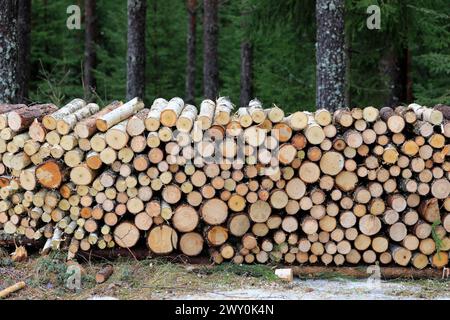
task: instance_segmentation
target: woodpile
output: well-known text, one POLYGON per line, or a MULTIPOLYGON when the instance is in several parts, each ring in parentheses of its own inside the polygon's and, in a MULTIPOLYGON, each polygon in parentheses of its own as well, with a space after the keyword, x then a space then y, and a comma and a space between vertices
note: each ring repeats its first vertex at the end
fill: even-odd
MULTIPOLYGON (((447 265, 450 246, 450 163, 448 159, 450 152, 450 107, 441 105, 431 108, 415 105, 379 109, 372 107, 337 110, 334 114, 324 109, 313 113, 299 111, 289 116, 276 106, 266 110, 256 98, 248 106, 236 109, 229 99, 222 97, 216 101, 204 100, 198 109, 176 97, 169 101, 159 98, 147 109, 137 98, 125 103, 116 101, 101 109, 95 104, 76 99, 59 109, 51 104, 30 106, 18 105, 0 105, 0 233, 33 240, 44 240, 43 253, 53 250, 67 250, 70 259, 80 251, 96 249, 147 247, 153 255, 183 254, 190 257, 208 253, 213 262, 307 264, 316 265, 348 265, 373 264, 440 268, 447 265)), ((107 278, 112 271, 110 267, 102 277, 107 278)))

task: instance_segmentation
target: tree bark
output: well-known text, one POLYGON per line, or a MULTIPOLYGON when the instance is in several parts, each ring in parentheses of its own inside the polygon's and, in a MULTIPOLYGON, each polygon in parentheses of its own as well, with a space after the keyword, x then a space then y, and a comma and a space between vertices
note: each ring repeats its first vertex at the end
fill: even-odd
POLYGON ((203 71, 204 93, 205 98, 214 100, 217 98, 219 81, 218 58, 218 0, 204 0, 204 33, 203 37, 204 47, 204 60, 203 71))
POLYGON ((249 11, 248 4, 246 0, 242 0, 241 21, 241 28, 243 29, 244 35, 241 44, 241 67, 240 90, 240 107, 247 107, 252 98, 253 92, 253 82, 252 84, 253 76, 253 46, 248 33, 248 17, 251 12, 249 11))
POLYGON ((385 87, 390 89, 386 100, 385 105, 391 107, 397 106, 404 98, 402 87, 402 81, 400 81, 401 72, 400 71, 400 66, 398 62, 398 57, 394 48, 389 48, 385 53, 381 59, 380 64, 380 70, 381 74, 385 80, 385 87))
POLYGON ((345 98, 345 102, 346 106, 350 108, 352 104, 351 87, 351 74, 352 52, 352 32, 351 30, 345 34, 345 42, 346 58, 345 56, 346 62, 346 69, 345 98))
MULTIPOLYGON (((152 58, 152 68, 155 70, 153 79, 150 80, 153 81, 153 82, 155 90, 155 94, 159 94, 160 92, 160 85, 159 78, 160 80, 159 58, 158 41, 154 40, 153 43, 152 49, 153 53, 152 58)), ((152 33, 151 38, 156 39, 158 39, 159 35, 158 30, 158 22, 156 18, 153 19, 152 28, 152 33)), ((156 17, 158 16, 158 0, 153 0, 152 10, 153 12, 153 16, 156 17)))
POLYGON ((145 93, 145 60, 146 52, 145 41, 147 0, 128 0, 128 35, 127 40, 128 44, 127 61, 127 100, 133 99, 135 97, 143 98, 145 93))
POLYGON ((316 89, 316 107, 319 109, 324 108, 333 111, 337 109, 345 107, 346 69, 345 31, 344 16, 344 0, 318 0, 316 3, 316 21, 317 25, 316 48, 317 72, 316 89))
POLYGON ((240 98, 240 107, 246 107, 252 98, 253 93, 252 92, 252 79, 253 75, 252 74, 253 52, 253 48, 252 44, 248 41, 241 42, 241 75, 240 98))
POLYGON ((0 48, 2 48, 2 57, 0 60, 0 103, 13 103, 17 102, 17 97, 19 85, 19 80, 17 77, 17 70, 18 60, 17 58, 19 49, 18 47, 17 24, 17 8, 16 1, 10 0, 2 1, 2 8, 0 11, 0 48))
MULTIPOLYGON (((395 107, 403 103, 412 103, 414 98, 413 96, 412 87, 413 86, 411 72, 411 53, 407 45, 400 39, 399 39, 397 34, 391 34, 386 42, 394 44, 385 49, 385 53, 380 62, 380 69, 381 73, 384 77, 386 82, 385 86, 390 89, 385 105, 391 107, 395 107)), ((406 5, 402 3, 399 8, 399 23, 401 28, 406 31, 408 30, 408 9, 406 5)))
POLYGON ((31 31, 31 6, 32 8, 31 0, 20 0, 18 3, 18 26, 17 24, 18 32, 18 61, 17 70, 18 84, 17 101, 23 103, 27 102, 28 94, 30 75, 30 55, 31 41, 30 37, 31 31))
POLYGON ((412 88, 412 80, 410 74, 410 53, 408 48, 402 48, 398 49, 394 47, 385 50, 385 53, 380 62, 380 70, 381 74, 385 80, 385 87, 390 89, 384 106, 395 107, 403 103, 409 103, 413 101, 412 88))
POLYGON ((85 32, 85 47, 84 76, 84 83, 85 99, 88 99, 91 91, 95 90, 96 86, 96 80, 93 72, 96 67, 97 63, 96 48, 95 48, 97 40, 98 32, 97 20, 96 11, 96 0, 85 0, 85 23, 86 27, 85 32))
POLYGON ((187 44, 187 56, 186 79, 186 103, 193 104, 195 97, 195 82, 196 60, 196 12, 197 0, 187 0, 188 21, 187 44))

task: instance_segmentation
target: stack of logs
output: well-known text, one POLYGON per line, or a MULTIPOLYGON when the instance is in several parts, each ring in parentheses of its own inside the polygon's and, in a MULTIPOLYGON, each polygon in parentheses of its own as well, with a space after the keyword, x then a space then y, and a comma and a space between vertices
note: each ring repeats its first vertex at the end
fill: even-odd
POLYGON ((52 250, 67 250, 71 259, 79 250, 108 249, 116 246, 130 248, 146 245, 153 255, 181 254, 195 256, 208 252, 213 262, 311 264, 337 265, 352 264, 412 265, 420 270, 428 266, 442 267, 447 265, 450 246, 450 163, 448 159, 450 152, 450 107, 441 105, 430 109, 416 104, 380 109, 372 107, 337 110, 334 114, 324 109, 312 113, 299 111, 287 116, 277 105, 265 110, 257 99, 236 110, 227 97, 216 101, 204 100, 198 109, 179 98, 168 100, 158 98, 149 109, 137 98, 124 104, 116 101, 100 110, 99 105, 76 99, 59 109, 53 104, 28 106, 20 105, 0 105, 0 233, 36 240, 44 239, 43 253, 52 250))

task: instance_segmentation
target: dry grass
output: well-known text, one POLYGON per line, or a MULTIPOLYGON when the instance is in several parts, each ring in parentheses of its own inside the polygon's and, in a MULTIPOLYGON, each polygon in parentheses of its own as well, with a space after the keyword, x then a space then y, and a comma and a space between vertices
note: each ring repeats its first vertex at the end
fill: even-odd
POLYGON ((0 289, 22 280, 26 281, 27 287, 11 297, 13 299, 87 299, 93 296, 111 296, 121 299, 158 299, 171 298, 182 294, 207 292, 216 289, 233 289, 276 285, 278 281, 269 266, 245 266, 239 267, 229 264, 224 264, 220 266, 203 266, 174 263, 163 258, 138 261, 130 259, 119 259, 114 262, 114 273, 106 283, 99 285, 95 284, 95 275, 104 265, 103 261, 87 261, 82 264, 82 289, 78 292, 67 289, 65 285, 68 277, 67 268, 63 254, 53 253, 46 257, 35 256, 25 263, 12 264, 0 268, 0 289))

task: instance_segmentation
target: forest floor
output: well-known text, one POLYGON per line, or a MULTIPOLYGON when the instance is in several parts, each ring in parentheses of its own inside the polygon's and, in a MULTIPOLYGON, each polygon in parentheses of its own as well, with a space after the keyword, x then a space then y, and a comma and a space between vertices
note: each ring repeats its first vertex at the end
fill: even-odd
POLYGON ((382 281, 379 286, 374 286, 365 280, 359 280, 348 277, 343 278, 333 274, 323 275, 319 278, 297 279, 290 283, 279 280, 274 274, 274 268, 269 266, 224 264, 217 266, 174 263, 165 259, 149 259, 139 261, 127 258, 120 258, 114 262, 114 272, 110 279, 103 284, 97 285, 95 281, 95 275, 104 265, 104 261, 87 261, 82 263, 81 290, 75 291, 67 288, 67 266, 62 255, 53 255, 44 257, 33 256, 23 263, 13 263, 6 255, 0 256, 0 290, 22 280, 27 283, 27 287, 8 297, 12 299, 47 299, 51 300, 74 299, 88 300, 97 299, 231 299, 324 299, 328 300, 337 299, 450 299, 450 280, 398 280, 382 281))

